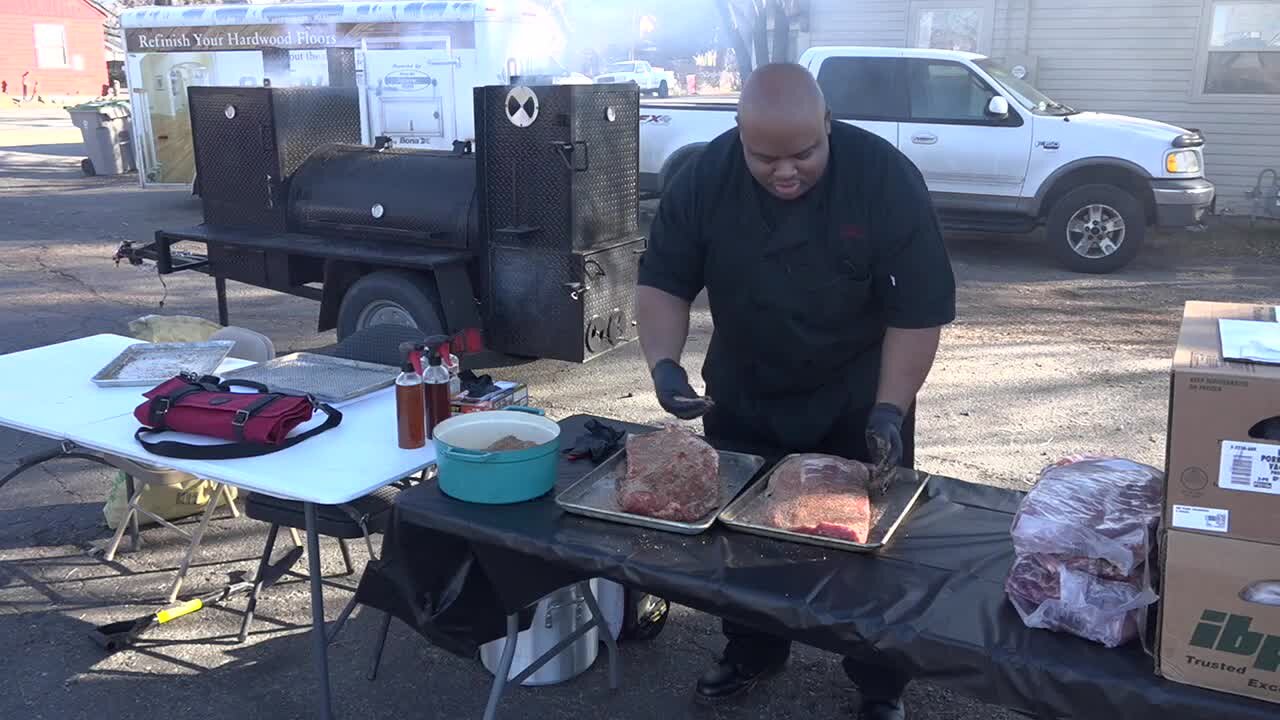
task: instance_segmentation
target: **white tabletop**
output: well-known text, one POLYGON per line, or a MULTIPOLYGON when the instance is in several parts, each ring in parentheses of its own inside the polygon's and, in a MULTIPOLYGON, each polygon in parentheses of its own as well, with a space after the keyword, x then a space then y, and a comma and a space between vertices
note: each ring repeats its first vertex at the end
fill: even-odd
MULTIPOLYGON (((146 388, 99 388, 88 379, 135 340, 114 335, 100 335, 0 357, 0 425, 73 442, 80 446, 282 498, 325 504, 345 503, 434 464, 435 452, 430 443, 420 450, 402 451, 397 446, 394 388, 388 388, 338 407, 345 417, 338 427, 286 450, 255 458, 213 461, 166 458, 146 452, 133 437, 139 425, 132 414, 146 388)), ((164 438, 199 443, 202 439, 172 434, 164 438)), ((295 430, 295 434, 324 421, 321 413, 310 423, 295 430)))

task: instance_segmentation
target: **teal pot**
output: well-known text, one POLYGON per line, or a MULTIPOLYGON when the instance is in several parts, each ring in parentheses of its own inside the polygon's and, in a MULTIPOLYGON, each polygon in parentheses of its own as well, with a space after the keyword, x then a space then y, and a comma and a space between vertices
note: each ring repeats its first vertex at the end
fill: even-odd
POLYGON ((537 411, 509 409, 471 413, 455 416, 437 425, 434 430, 434 445, 437 452, 438 486, 445 494, 462 501, 486 504, 507 504, 521 502, 543 496, 552 490, 555 484, 560 456, 560 429, 557 423, 543 417, 537 411), (537 442, 536 446, 521 450, 489 451, 491 444, 507 436, 537 442))

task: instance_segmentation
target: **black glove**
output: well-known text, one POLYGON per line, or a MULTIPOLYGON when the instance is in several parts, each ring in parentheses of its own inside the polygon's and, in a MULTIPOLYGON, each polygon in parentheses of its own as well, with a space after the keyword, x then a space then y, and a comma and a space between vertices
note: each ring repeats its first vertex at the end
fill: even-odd
POLYGON ((869 414, 866 430, 866 439, 874 469, 873 480, 879 480, 880 491, 884 491, 892 477, 894 469, 900 465, 903 457, 903 444, 901 434, 901 428, 904 421, 904 415, 901 409, 891 403, 878 403, 869 414))
POLYGON ((700 397, 690 385, 686 371, 672 359, 663 359, 656 364, 652 372, 652 378, 660 405, 668 412, 678 418, 685 420, 695 419, 707 413, 713 406, 713 401, 709 398, 700 397))
POLYGON ((574 461, 585 458, 590 458, 594 464, 599 464, 616 452, 621 448, 625 438, 625 432, 593 419, 586 423, 585 428, 586 432, 580 436, 571 448, 562 452, 567 455, 569 460, 574 461))

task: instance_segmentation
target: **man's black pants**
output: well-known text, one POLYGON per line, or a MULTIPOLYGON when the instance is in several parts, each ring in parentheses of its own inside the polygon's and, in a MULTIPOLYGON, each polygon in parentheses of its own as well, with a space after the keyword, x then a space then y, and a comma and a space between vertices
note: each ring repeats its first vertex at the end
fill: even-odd
MULTIPOLYGON (((718 449, 755 454, 765 458, 767 468, 777 463, 784 456, 793 452, 820 452, 863 461, 870 460, 865 438, 865 427, 869 409, 846 414, 834 426, 832 431, 817 447, 798 449, 779 448, 767 439, 760 437, 725 414, 714 412, 706 417, 704 424, 707 438, 718 449)), ((868 645, 850 651, 841 664, 850 679, 859 688, 865 700, 891 700, 900 697, 911 678, 906 671, 885 659, 878 651, 868 645)), ((724 660, 753 670, 785 661, 789 657, 791 640, 762 632, 745 625, 723 620, 722 628, 728 642, 724 652, 724 660)), ((914 468, 914 408, 908 413, 902 429, 903 447, 903 467, 914 468)))

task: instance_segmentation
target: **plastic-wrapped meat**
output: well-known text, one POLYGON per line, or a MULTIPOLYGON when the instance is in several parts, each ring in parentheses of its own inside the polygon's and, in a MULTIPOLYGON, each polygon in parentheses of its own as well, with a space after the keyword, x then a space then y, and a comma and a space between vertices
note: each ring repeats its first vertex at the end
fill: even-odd
POLYGON ((628 436, 626 443, 627 461, 626 475, 617 480, 616 495, 619 507, 624 512, 681 522, 694 522, 720 506, 719 455, 709 444, 687 431, 675 426, 669 426, 661 430, 645 434, 628 436))
POLYGON ((1005 586, 1008 596, 1027 626, 1063 631, 1113 647, 1129 641, 1145 623, 1146 607, 1158 599, 1151 586, 1149 561, 1163 507, 1163 474, 1154 468, 1123 459, 1076 456, 1044 469, 1037 485, 1025 497, 1013 523, 1012 536, 1017 557, 1005 586))
POLYGON ((829 455, 805 454, 787 458, 770 474, 768 490, 760 502, 755 503, 744 519, 751 522, 794 532, 830 537, 860 543, 866 543, 870 531, 871 510, 868 492, 869 470, 861 463, 829 455))

